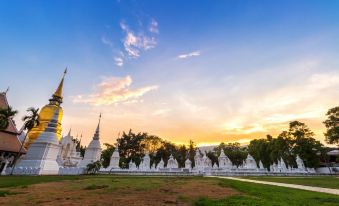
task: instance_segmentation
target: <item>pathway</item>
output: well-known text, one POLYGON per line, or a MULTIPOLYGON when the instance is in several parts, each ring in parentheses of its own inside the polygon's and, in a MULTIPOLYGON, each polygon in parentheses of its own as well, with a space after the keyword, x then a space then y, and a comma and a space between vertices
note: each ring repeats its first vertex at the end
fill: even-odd
POLYGON ((282 183, 272 182, 266 181, 262 181, 247 179, 231 177, 219 176, 206 176, 209 177, 213 177, 217 178, 234 180, 246 182, 256 183, 261 184, 271 185, 285 187, 299 189, 317 192, 332 194, 339 195, 339 189, 334 189, 318 187, 308 186, 292 184, 282 183))

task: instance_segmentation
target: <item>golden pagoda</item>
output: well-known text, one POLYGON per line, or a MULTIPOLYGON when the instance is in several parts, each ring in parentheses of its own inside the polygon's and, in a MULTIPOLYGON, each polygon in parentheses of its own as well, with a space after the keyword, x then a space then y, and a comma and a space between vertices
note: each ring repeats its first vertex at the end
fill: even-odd
POLYGON ((63 76, 58 86, 51 99, 49 99, 49 104, 45 105, 40 111, 39 116, 39 125, 31 130, 28 134, 28 140, 26 143, 25 147, 28 148, 30 144, 34 142, 40 135, 40 134, 44 132, 47 127, 49 123, 52 119, 54 115, 58 113, 58 121, 56 127, 56 134, 58 138, 59 142, 61 138, 61 122, 63 114, 63 110, 61 106, 60 106, 62 102, 63 98, 62 94, 64 79, 67 72, 67 67, 64 72, 63 76))

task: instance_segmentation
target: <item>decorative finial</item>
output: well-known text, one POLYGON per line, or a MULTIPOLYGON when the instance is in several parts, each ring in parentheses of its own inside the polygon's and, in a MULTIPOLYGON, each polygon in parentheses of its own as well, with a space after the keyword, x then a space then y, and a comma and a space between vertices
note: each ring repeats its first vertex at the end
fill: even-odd
POLYGON ((69 131, 67 136, 71 136, 71 132, 72 128, 70 127, 69 131))
POLYGON ((9 85, 5 92, 5 94, 7 94, 10 88, 9 85))
POLYGON ((94 139, 99 139, 100 126, 101 118, 102 114, 100 113, 99 117, 99 121, 96 129, 95 134, 93 138, 94 139))

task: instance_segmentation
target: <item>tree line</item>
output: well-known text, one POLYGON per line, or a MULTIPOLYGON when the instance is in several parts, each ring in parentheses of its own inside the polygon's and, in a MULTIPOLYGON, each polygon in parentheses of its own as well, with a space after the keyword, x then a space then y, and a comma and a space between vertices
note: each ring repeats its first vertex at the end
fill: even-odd
MULTIPOLYGON (((253 156, 259 166, 260 160, 264 167, 269 169, 271 164, 278 163, 278 160, 282 159, 288 167, 297 167, 296 158, 298 154, 303 161, 306 167, 315 168, 319 167, 321 162, 328 162, 329 157, 327 155, 329 148, 325 147, 321 142, 315 139, 315 135, 305 123, 298 121, 291 121, 288 130, 282 132, 275 138, 268 134, 265 138, 252 140, 247 147, 242 146, 238 143, 221 143, 211 151, 205 153, 211 160, 213 164, 218 164, 218 158, 222 150, 232 162, 237 167, 241 166, 249 154, 253 156)), ((120 156, 120 168, 128 168, 129 161, 134 161, 138 166, 147 152, 150 155, 151 163, 157 165, 163 158, 165 166, 171 154, 178 161, 179 167, 184 167, 186 159, 190 159, 194 168, 194 157, 197 150, 197 146, 191 139, 187 145, 177 145, 168 141, 164 140, 159 137, 145 133, 135 133, 131 130, 128 132, 123 132, 122 136, 117 139, 117 143, 113 145, 105 143, 106 149, 103 150, 101 159, 103 167, 109 167, 110 158, 116 147, 118 147, 120 156)), ((326 113, 327 119, 323 122, 327 129, 325 136, 325 141, 330 144, 334 144, 339 145, 339 106, 331 109, 326 113)))
MULTIPOLYGON (((241 166, 249 153, 257 162, 262 161, 264 167, 269 168, 270 164, 277 163, 281 158, 290 167, 296 167, 295 159, 298 154, 304 162, 306 167, 318 167, 321 162, 328 162, 328 157, 326 154, 329 149, 315 139, 315 135, 305 123, 298 121, 291 121, 288 130, 282 132, 275 138, 269 135, 262 139, 256 139, 251 141, 248 147, 243 147, 238 143, 222 143, 206 154, 211 160, 213 164, 218 164, 218 158, 222 149, 235 166, 241 166)), ((118 145, 120 156, 120 167, 127 168, 130 161, 134 161, 138 166, 146 153, 150 155, 151 163, 156 165, 163 159, 166 166, 168 160, 171 154, 178 161, 179 167, 184 167, 186 158, 190 160, 194 167, 194 158, 197 148, 195 144, 191 139, 187 145, 177 145, 161 138, 147 133, 135 133, 131 130, 128 132, 123 132, 122 136, 117 139, 116 145, 105 143, 106 148, 102 152, 101 160, 104 167, 109 166, 110 157, 118 145)), ((327 129, 324 134, 326 143, 339 146, 339 106, 327 110, 326 119, 323 123, 327 129)), ((26 130, 26 138, 29 131, 33 128, 39 125, 39 118, 38 109, 31 107, 27 109, 28 114, 23 117, 24 124, 20 132, 26 130)), ((10 107, 7 108, 0 108, 0 130, 6 130, 10 121, 18 112, 10 107)), ((77 144, 77 148, 83 156, 86 148, 82 146, 79 140, 74 140, 77 144)))

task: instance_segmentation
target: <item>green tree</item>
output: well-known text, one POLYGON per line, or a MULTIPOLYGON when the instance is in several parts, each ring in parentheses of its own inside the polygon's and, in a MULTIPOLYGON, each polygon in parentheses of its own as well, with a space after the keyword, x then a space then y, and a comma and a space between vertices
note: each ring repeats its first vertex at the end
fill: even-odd
POLYGON ((206 156, 211 160, 212 164, 212 165, 217 164, 219 167, 218 156, 215 151, 208 151, 207 153, 206 151, 206 156))
POLYGON ((262 161, 264 167, 266 168, 270 168, 270 166, 272 163, 270 156, 271 150, 269 146, 272 139, 268 136, 270 138, 264 139, 256 139, 251 141, 248 147, 248 151, 250 155, 251 154, 256 161, 258 166, 259 166, 259 162, 262 161))
POLYGON ((329 111, 326 113, 327 119, 323 122, 325 125, 327 129, 326 133, 325 134, 326 142, 330 144, 335 144, 339 146, 339 106, 327 110, 329 111))
POLYGON ((192 167, 196 166, 195 165, 195 163, 194 158, 196 153, 197 147, 195 143, 191 140, 189 141, 188 152, 188 158, 191 162, 192 163, 192 167))
POLYGON ((106 146, 106 149, 103 150, 101 154, 101 157, 102 165, 105 169, 106 168, 109 166, 111 157, 114 151, 115 151, 115 147, 113 145, 106 143, 104 143, 104 146, 106 146))
POLYGON ((240 144, 241 143, 232 143, 224 144, 226 143, 221 143, 216 150, 218 151, 217 155, 219 155, 222 148, 224 151, 225 155, 229 158, 233 165, 237 166, 237 167, 241 166, 246 158, 248 153, 245 147, 241 147, 240 144))
POLYGON ((89 174, 96 174, 100 169, 102 165, 100 161, 95 161, 97 162, 89 163, 86 168, 86 173, 89 174))
POLYGON ((17 114, 18 111, 17 110, 13 110, 12 107, 7 107, 9 108, 0 108, 0 130, 4 130, 7 129, 7 128, 9 124, 10 119, 17 114))
POLYGON ((121 159, 120 163, 120 167, 123 168, 128 168, 128 165, 131 160, 137 164, 135 165, 139 165, 144 154, 145 147, 145 143, 144 141, 147 136, 147 133, 133 133, 130 129, 128 133, 123 132, 122 136, 121 137, 117 139, 117 145, 119 149, 121 159))
POLYGON ((293 144, 292 149, 293 154, 298 155, 302 158, 304 162, 306 167, 314 168, 319 166, 320 162, 320 154, 323 149, 323 145, 318 141, 314 138, 314 133, 310 130, 306 124, 298 121, 292 121, 294 122, 290 122, 289 129, 289 136, 293 144))
POLYGON ((77 139, 73 139, 73 141, 76 145, 76 150, 80 152, 81 157, 85 157, 84 156, 86 150, 86 146, 81 145, 81 141, 80 140, 76 138, 77 139))
POLYGON ((18 155, 17 153, 11 172, 11 176, 13 173, 14 169, 16 165, 16 162, 18 158, 21 153, 22 149, 27 137, 29 132, 35 127, 36 127, 40 124, 39 119, 39 108, 35 109, 34 107, 31 107, 26 110, 29 113, 22 118, 22 119, 24 122, 23 127, 23 131, 26 130, 25 138, 24 139, 19 150, 18 155))

